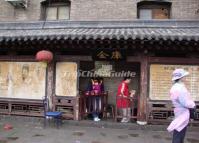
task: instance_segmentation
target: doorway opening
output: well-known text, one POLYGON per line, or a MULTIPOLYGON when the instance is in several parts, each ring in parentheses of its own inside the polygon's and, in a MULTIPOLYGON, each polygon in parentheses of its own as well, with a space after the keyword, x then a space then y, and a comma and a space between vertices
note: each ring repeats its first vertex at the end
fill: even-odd
MULTIPOLYGON (((140 83, 140 63, 121 61, 114 62, 106 61, 84 61, 80 62, 80 69, 81 73, 79 79, 79 87, 81 99, 83 99, 81 110, 81 114, 83 117, 83 119, 88 119, 92 120, 93 118, 92 110, 94 109, 94 103, 89 103, 87 102, 92 102, 93 99, 89 99, 92 101, 87 101, 85 97, 85 96, 89 96, 88 89, 91 79, 97 77, 92 77, 93 75, 96 76, 96 73, 99 79, 103 81, 103 89, 105 95, 103 96, 107 96, 107 102, 104 98, 102 102, 106 105, 104 105, 99 116, 101 120, 112 121, 120 121, 122 117, 122 116, 118 111, 116 102, 118 86, 123 80, 125 76, 131 76, 131 83, 127 86, 129 86, 129 90, 135 90, 136 92, 133 98, 133 100, 131 100, 131 117, 132 117, 131 121, 136 121, 137 117, 138 103, 139 99, 140 83), (88 109, 90 106, 91 110, 91 113, 89 109, 88 109)), ((91 94, 92 97, 87 97, 89 98, 94 98, 91 94)))

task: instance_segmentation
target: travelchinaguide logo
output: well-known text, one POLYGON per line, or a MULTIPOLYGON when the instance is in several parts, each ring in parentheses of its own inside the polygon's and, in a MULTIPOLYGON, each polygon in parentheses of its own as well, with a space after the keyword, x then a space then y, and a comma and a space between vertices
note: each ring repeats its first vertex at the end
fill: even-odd
POLYGON ((89 71, 79 70, 75 73, 70 72, 66 72, 65 71, 64 76, 70 77, 73 76, 77 77, 75 76, 82 77, 119 77, 117 78, 122 77, 134 77, 136 76, 136 72, 128 71, 122 71, 118 72, 114 71, 99 71, 91 70, 89 71))

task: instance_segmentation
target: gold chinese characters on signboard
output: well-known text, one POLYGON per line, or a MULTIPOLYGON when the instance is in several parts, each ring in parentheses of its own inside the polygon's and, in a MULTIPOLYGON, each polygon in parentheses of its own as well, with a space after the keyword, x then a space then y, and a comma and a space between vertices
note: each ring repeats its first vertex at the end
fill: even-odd
POLYGON ((97 53, 97 57, 101 59, 107 59, 110 55, 106 53, 103 51, 101 51, 98 55, 97 53))
POLYGON ((191 93, 192 98, 196 101, 199 101, 199 66, 191 65, 166 65, 156 64, 152 64, 150 67, 150 95, 149 95, 151 100, 170 100, 169 93, 169 91, 172 85, 172 81, 171 80, 172 76, 172 72, 177 68, 182 68, 188 71, 189 71, 190 75, 187 77, 187 81, 186 84, 188 89, 191 93))
POLYGON ((95 59, 98 60, 120 60, 124 59, 124 57, 121 51, 117 50, 103 50, 98 52, 97 53, 95 59))
POLYGON ((117 60, 122 59, 122 56, 120 52, 116 50, 117 51, 113 51, 112 54, 111 59, 113 59, 117 60))

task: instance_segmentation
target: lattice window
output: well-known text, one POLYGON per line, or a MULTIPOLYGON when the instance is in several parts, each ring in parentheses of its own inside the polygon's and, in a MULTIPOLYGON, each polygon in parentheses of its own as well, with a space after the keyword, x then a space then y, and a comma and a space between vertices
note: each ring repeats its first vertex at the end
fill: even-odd
POLYGON ((43 8, 42 11, 43 11, 42 14, 43 19, 48 20, 69 20, 70 18, 70 2, 65 0, 65 1, 63 0, 61 1, 46 1, 42 3, 43 8))

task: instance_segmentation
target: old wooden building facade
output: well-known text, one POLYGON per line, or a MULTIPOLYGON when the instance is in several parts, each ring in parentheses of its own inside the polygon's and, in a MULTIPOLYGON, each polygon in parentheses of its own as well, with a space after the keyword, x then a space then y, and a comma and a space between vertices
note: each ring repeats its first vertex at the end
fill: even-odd
MULTIPOLYGON (((114 60, 108 63, 114 65, 114 71, 130 70, 135 73, 132 88, 136 90, 136 97, 139 97, 137 103, 137 121, 167 121, 172 115, 172 107, 169 100, 168 92, 171 85, 171 72, 178 67, 182 67, 186 69, 191 73, 189 87, 197 104, 199 99, 198 91, 199 71, 199 61, 198 57, 199 47, 199 21, 150 21, 112 22, 55 22, 1 23, 0 37, 1 57, 0 67, 1 71, 1 113, 5 114, 38 116, 42 116, 42 107, 41 100, 43 96, 47 95, 51 100, 52 107, 66 112, 65 113, 66 117, 74 117, 74 119, 81 119, 82 108, 81 101, 81 91, 85 90, 85 84, 89 77, 78 76, 79 70, 88 71, 94 69, 93 65, 98 59, 94 57, 96 52, 118 51, 125 55, 125 59, 121 61, 114 60), (35 54, 41 50, 50 50, 54 55, 53 61, 48 64, 47 69, 40 63, 35 60, 35 54), (68 72, 71 76, 66 76, 68 72)), ((115 96, 117 85, 112 82, 121 82, 121 77, 105 77, 104 83, 110 96, 115 96)), ((114 104, 116 98, 110 97, 109 102, 114 104)))
MULTIPOLYGON (((97 72, 103 79, 105 90, 108 94, 108 104, 115 109, 117 88, 126 73, 132 75, 132 82, 129 87, 135 90, 136 94, 133 100, 133 118, 140 123, 150 123, 169 122, 173 116, 172 107, 168 93, 172 84, 171 79, 171 74, 174 69, 179 67, 184 68, 190 72, 188 87, 199 109, 199 15, 199 1, 195 0, 159 0, 128 0, 124 1, 104 0, 100 1, 96 0, 38 0, 30 1, 28 0, 18 1, 0 0, 0 7, 1 10, 0 19, 0 113, 10 115, 38 116, 43 117, 43 106, 42 99, 45 95, 49 98, 51 110, 63 111, 66 119, 82 120, 86 111, 83 92, 87 89, 88 83, 94 72, 97 72), (38 62, 35 58, 36 53, 42 50, 47 50, 53 52, 53 59, 46 67, 42 62, 38 62)), ((198 119, 193 122, 198 123, 199 117, 199 111, 198 112, 198 119)))

